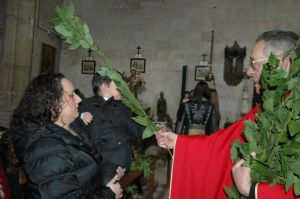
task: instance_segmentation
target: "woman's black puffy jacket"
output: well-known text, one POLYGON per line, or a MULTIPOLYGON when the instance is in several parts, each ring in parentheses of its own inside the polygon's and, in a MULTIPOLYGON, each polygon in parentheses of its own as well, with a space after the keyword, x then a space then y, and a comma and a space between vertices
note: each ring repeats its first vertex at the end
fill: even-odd
POLYGON ((115 198, 114 194, 108 187, 100 187, 100 175, 99 170, 100 158, 93 151, 89 145, 87 140, 80 137, 75 137, 63 128, 54 124, 42 125, 37 121, 27 121, 20 124, 12 124, 9 131, 14 141, 16 153, 22 162, 28 176, 29 186, 32 191, 32 198, 48 198, 46 199, 62 198, 66 199, 71 198, 115 198))

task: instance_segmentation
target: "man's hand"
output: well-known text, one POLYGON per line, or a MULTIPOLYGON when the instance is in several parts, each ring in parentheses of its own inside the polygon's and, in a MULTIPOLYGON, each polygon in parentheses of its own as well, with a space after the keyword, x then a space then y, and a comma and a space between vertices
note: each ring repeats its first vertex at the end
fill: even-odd
POLYGON ((117 181, 118 179, 118 175, 115 175, 108 183, 106 186, 110 188, 113 192, 114 194, 115 192, 115 199, 120 199, 123 195, 122 193, 123 191, 120 185, 117 181))
POLYGON ((247 167, 243 167, 242 165, 245 161, 246 160, 242 159, 234 165, 232 169, 232 173, 234 180, 236 186, 239 192, 243 195, 247 197, 249 196, 249 194, 251 186, 251 180, 250 173, 251 169, 247 167))
POLYGON ((161 130, 157 132, 155 132, 155 134, 157 141, 158 145, 163 148, 167 148, 172 149, 176 146, 175 145, 177 138, 177 134, 176 134, 172 132, 166 132, 162 130, 161 130))
POLYGON ((86 125, 87 125, 93 121, 93 115, 89 112, 85 112, 83 116, 82 115, 82 119, 85 124, 86 125))

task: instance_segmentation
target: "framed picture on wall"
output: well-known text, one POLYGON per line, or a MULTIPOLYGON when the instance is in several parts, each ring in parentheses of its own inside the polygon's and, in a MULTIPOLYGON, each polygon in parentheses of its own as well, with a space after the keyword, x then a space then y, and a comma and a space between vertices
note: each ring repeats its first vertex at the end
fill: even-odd
POLYGON ((142 58, 132 58, 130 61, 130 71, 133 70, 137 71, 141 73, 145 73, 146 59, 142 58))
POLYGON ((95 72, 96 65, 96 61, 94 60, 82 60, 82 74, 94 74, 95 72))
POLYGON ((199 65, 195 67, 195 80, 199 81, 200 80, 206 80, 207 74, 208 76, 209 67, 207 66, 201 65, 199 65))

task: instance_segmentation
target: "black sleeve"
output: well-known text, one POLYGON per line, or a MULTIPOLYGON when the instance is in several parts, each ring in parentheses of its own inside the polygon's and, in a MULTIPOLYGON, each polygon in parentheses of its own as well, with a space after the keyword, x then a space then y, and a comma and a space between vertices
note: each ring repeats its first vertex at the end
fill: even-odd
POLYGON ((251 187, 250 188, 249 195, 248 199, 256 199, 255 193, 256 183, 252 183, 251 187))
MULTIPOLYGON (((73 158, 69 151, 65 147, 58 144, 52 146, 55 147, 55 151, 48 152, 41 154, 41 150, 44 151, 40 144, 35 146, 33 145, 30 147, 32 148, 26 156, 29 157, 24 159, 24 164, 26 171, 30 174, 29 178, 32 183, 38 190, 42 198, 49 199, 61 199, 86 198, 82 191, 80 185, 79 181, 74 173, 76 168, 74 168, 73 158), (34 156, 31 154, 35 154, 34 156)), ((97 198, 114 199, 115 197, 114 193, 107 187, 103 187, 94 193, 88 194, 93 198, 97 198)))
POLYGON ((123 112, 121 117, 128 129, 130 134, 140 139, 142 139, 144 128, 145 130, 145 126, 139 124, 132 119, 132 117, 136 116, 131 110, 121 102, 118 102, 123 104, 119 105, 121 106, 122 112, 123 112))
POLYGON ((145 130, 145 126, 143 126, 134 121, 131 117, 134 117, 132 116, 126 116, 128 117, 124 118, 129 131, 132 135, 140 139, 142 139, 144 128, 145 130))
MULTIPOLYGON (((73 171, 72 157, 70 155, 68 151, 64 151, 60 150, 55 153, 48 154, 46 153, 39 157, 24 159, 24 164, 27 172, 32 183, 36 185, 42 198, 50 199, 51 198, 79 198, 83 197, 79 184, 78 180, 72 171, 73 171)), ((30 151, 31 154, 35 153, 35 151, 30 151)))
POLYGON ((211 134, 217 131, 218 130, 218 126, 217 122, 218 124, 217 120, 216 111, 214 107, 215 106, 212 106, 212 110, 205 128, 206 134, 210 135, 211 134))
POLYGON ((95 199, 115 199, 115 193, 113 193, 113 191, 108 187, 102 187, 95 197, 95 199))
POLYGON ((177 134, 181 134, 183 129, 184 121, 184 107, 182 102, 179 107, 176 115, 177 117, 176 116, 175 132, 177 134))
POLYGON ((94 117, 94 109, 92 101, 94 99, 90 98, 84 98, 82 102, 79 107, 79 115, 74 121, 72 125, 78 127, 88 134, 89 135, 91 131, 92 127, 92 123, 86 125, 81 118, 81 113, 86 112, 90 112, 94 117))

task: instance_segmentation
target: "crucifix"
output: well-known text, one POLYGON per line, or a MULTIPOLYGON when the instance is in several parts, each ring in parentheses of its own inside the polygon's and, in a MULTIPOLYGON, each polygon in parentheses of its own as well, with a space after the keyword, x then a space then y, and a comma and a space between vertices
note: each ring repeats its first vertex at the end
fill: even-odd
POLYGON ((140 54, 141 47, 139 46, 136 47, 137 51, 137 54, 135 54, 135 58, 142 58, 142 54, 140 54))
POLYGON ((141 47, 139 45, 136 49, 138 50, 137 53, 138 54, 140 54, 141 47))
POLYGON ((93 60, 93 56, 91 56, 92 50, 90 49, 88 49, 88 56, 85 58, 88 60, 93 60))
POLYGON ((204 53, 201 55, 203 58, 203 60, 201 61, 205 62, 205 57, 208 55, 204 53))

